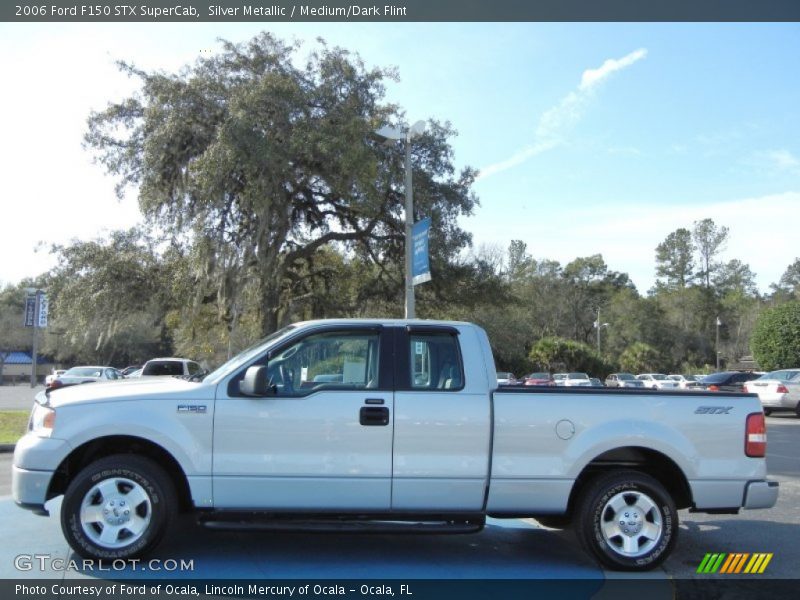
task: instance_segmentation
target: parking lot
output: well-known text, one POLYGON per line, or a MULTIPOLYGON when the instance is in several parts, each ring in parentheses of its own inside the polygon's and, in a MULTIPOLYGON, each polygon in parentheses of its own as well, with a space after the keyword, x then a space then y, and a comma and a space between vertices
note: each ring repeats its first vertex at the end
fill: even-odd
MULTIPOLYGON (((112 577, 243 578, 450 579, 577 579, 602 582, 620 575, 606 572, 581 552, 570 531, 547 530, 531 520, 490 520, 485 530, 479 534, 446 536, 423 535, 283 534, 247 532, 209 531, 186 519, 177 524, 168 540, 158 550, 157 559, 193 559, 193 571, 168 572, 127 570, 112 577)), ((777 507, 762 511, 743 511, 738 515, 706 515, 681 511, 681 528, 677 548, 664 566, 646 577, 664 581, 664 597, 671 597, 672 584, 684 578, 709 579, 720 576, 696 574, 697 567, 707 552, 767 552, 775 554, 763 577, 795 578, 800 551, 796 543, 800 530, 800 462, 795 449, 800 446, 800 420, 789 414, 768 417, 768 465, 770 476, 782 483, 777 507)), ((56 577, 64 580, 99 577, 95 572, 42 570, 20 571, 15 565, 15 558, 22 554, 45 554, 66 559, 72 555, 62 535, 57 517, 43 518, 18 509, 10 498, 11 453, 0 454, 0 527, 7 537, 0 553, 0 578, 56 577)), ((35 390, 20 386, 3 390, 0 409, 26 409, 35 390)), ((57 516, 59 499, 51 507, 57 516)))

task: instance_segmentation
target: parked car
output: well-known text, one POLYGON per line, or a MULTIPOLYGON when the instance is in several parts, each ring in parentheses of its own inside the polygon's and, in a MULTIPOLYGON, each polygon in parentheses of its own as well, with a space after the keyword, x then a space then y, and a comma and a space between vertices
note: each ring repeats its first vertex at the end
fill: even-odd
POLYGON ((703 389, 709 391, 744 392, 744 383, 759 378, 758 374, 752 372, 734 371, 725 371, 710 374, 704 378, 703 385, 703 389))
POLYGON ((605 383, 606 387, 619 388, 644 388, 644 382, 636 378, 636 376, 630 373, 612 373, 606 378, 605 383))
MULTIPOLYGON (((62 495, 60 522, 68 543, 80 557, 110 561, 134 558, 154 551, 182 510, 236 526, 253 517, 256 526, 347 532, 357 530, 457 533, 479 532, 488 517, 565 519, 590 554, 607 568, 640 571, 656 568, 674 549, 680 531, 679 508, 713 513, 773 507, 778 499, 779 482, 767 480, 765 418, 755 395, 719 395, 720 402, 731 406, 722 417, 704 411, 709 398, 687 395, 668 410, 654 393, 633 397, 622 390, 506 387, 496 390, 491 345, 483 329, 467 323, 406 320, 309 321, 284 328, 197 382, 165 377, 147 384, 74 386, 51 396, 38 393, 26 435, 15 445, 11 487, 16 505, 43 515, 57 508, 49 500, 62 495)), ((181 541, 192 544, 192 530, 181 541)))
POLYGON ((744 391, 757 394, 762 404, 765 414, 768 415, 775 411, 794 411, 800 418, 800 369, 784 369, 765 374, 756 379, 744 383, 744 391))
POLYGON ((603 382, 598 378, 590 378, 591 387, 605 387, 603 382))
POLYGON ((554 374, 553 375, 553 381, 556 386, 563 386, 566 378, 567 373, 556 373, 554 374))
POLYGON ((695 376, 690 374, 685 375, 677 374, 671 374, 667 377, 677 382, 680 389, 702 389, 702 383, 698 382, 695 376))
POLYGON ((56 378, 46 385, 46 391, 50 391, 79 384, 90 383, 98 381, 113 381, 123 379, 122 373, 115 368, 107 366, 78 366, 65 371, 63 374, 56 378))
POLYGON ((523 384, 526 386, 549 386, 556 385, 552 375, 547 372, 535 372, 525 376, 523 384))
POLYGON ((641 374, 637 375, 637 379, 641 380, 646 388, 661 390, 675 390, 678 386, 678 382, 668 378, 665 374, 653 373, 648 373, 646 374, 641 374))
POLYGON ((501 372, 496 372, 497 380, 498 385, 516 385, 518 382, 516 378, 513 373, 509 372, 501 372))
POLYGON ((180 358, 156 358, 146 362, 142 369, 141 377, 158 376, 171 376, 188 377, 197 375, 203 372, 203 368, 196 362, 188 359, 180 358))
POLYGON ((589 377, 586 373, 580 372, 572 372, 570 373, 566 373, 563 382, 563 387, 591 387, 591 382, 589 377))
POLYGON ((52 381, 65 373, 67 371, 64 369, 54 369, 51 374, 46 375, 45 380, 45 385, 48 386, 52 383, 52 381))

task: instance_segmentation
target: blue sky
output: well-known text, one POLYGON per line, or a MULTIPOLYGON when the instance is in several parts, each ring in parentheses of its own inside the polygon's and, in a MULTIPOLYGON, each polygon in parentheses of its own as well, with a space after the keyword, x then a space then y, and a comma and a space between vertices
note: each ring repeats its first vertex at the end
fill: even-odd
POLYGON ((563 261, 601 251, 611 269, 628 272, 642 293, 654 282, 654 247, 677 227, 690 227, 695 220, 710 217, 732 231, 724 258, 748 261, 763 292, 800 253, 793 222, 800 209, 800 85, 795 63, 800 53, 800 27, 796 24, 402 24, 4 24, 0 25, 1 75, 5 90, 0 101, 3 137, 0 148, 5 190, 0 231, 0 282, 12 282, 52 266, 52 257, 34 249, 38 241, 57 242, 95 237, 111 228, 128 226, 138 219, 133 193, 120 205, 112 195, 113 183, 79 146, 88 112, 131 92, 133 84, 114 70, 113 59, 125 59, 145 68, 175 69, 218 47, 217 37, 243 42, 266 26, 282 38, 302 40, 310 50, 317 36, 360 53, 367 65, 397 67, 402 81, 388 84, 387 99, 405 108, 410 121, 431 118, 450 120, 460 135, 453 140, 456 165, 480 168, 484 174, 474 187, 483 206, 461 225, 473 233, 475 244, 506 247, 511 239, 523 239, 533 255, 563 261), (33 229, 18 226, 35 220, 33 229))

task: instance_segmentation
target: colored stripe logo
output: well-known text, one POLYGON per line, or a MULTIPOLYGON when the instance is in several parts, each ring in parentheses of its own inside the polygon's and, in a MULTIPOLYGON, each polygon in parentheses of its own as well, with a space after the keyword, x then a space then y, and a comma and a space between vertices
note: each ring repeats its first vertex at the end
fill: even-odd
POLYGON ((713 574, 717 573, 724 574, 762 574, 773 557, 773 553, 707 553, 695 572, 702 574, 713 574))

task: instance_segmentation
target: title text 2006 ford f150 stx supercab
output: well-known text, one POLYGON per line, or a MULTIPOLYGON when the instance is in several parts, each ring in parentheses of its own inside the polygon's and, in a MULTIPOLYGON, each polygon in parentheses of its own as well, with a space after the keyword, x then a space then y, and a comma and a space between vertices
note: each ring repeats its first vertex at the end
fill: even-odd
POLYGON ((679 508, 734 513, 741 508, 769 508, 777 502, 778 483, 766 480, 764 415, 755 395, 557 388, 497 388, 490 344, 483 329, 468 323, 382 320, 344 320, 301 323, 282 329, 197 382, 148 380, 77 386, 37 396, 28 432, 15 447, 12 491, 18 504, 44 514, 47 500, 63 494, 61 521, 64 534, 78 554, 96 558, 129 558, 151 551, 163 537, 174 511, 195 510, 201 520, 221 526, 241 526, 245 516, 265 528, 407 528, 423 531, 478 531, 488 517, 534 517, 547 524, 572 522, 582 545, 608 568, 643 570, 662 563, 676 542, 679 508))

